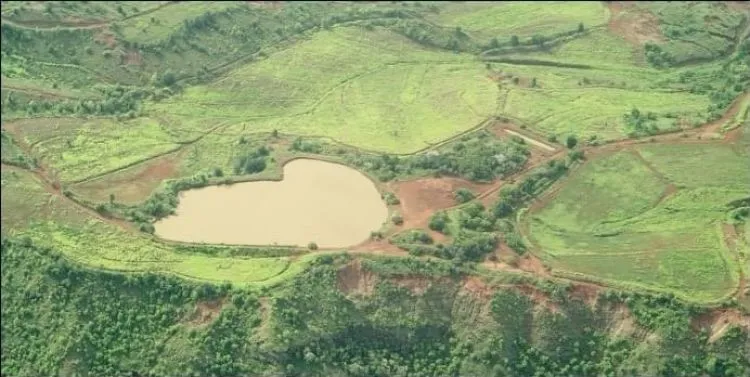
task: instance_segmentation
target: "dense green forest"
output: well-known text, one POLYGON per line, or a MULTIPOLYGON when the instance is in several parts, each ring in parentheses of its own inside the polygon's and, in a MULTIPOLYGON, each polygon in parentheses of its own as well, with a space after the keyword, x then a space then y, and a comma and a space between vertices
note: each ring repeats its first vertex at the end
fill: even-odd
POLYGON ((439 376, 462 375, 501 376, 746 376, 750 369, 747 355, 750 348, 749 334, 738 327, 729 328, 717 341, 690 324, 706 310, 668 297, 605 291, 596 296, 594 304, 567 294, 572 287, 510 274, 494 285, 466 275, 470 271, 446 262, 390 259, 367 259, 356 262, 345 256, 324 257, 304 273, 271 292, 250 292, 227 286, 200 285, 162 275, 124 275, 85 269, 66 261, 52 250, 37 247, 26 241, 2 239, 2 375, 9 376, 439 376), (366 275, 371 283, 357 282, 366 275))

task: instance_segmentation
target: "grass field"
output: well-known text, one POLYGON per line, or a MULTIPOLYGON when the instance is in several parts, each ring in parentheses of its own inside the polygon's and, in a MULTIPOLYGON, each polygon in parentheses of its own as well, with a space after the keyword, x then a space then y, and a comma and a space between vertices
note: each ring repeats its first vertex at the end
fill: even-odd
POLYGON ((44 162, 57 171, 62 181, 67 182, 80 180, 119 168, 134 163, 143 159, 174 150, 177 146, 168 135, 160 126, 158 122, 147 118, 141 118, 124 122, 117 122, 107 119, 103 119, 92 121, 80 120, 75 131, 66 133, 62 136, 45 139, 35 144, 33 150, 44 162))
MULTIPOLYGON (((79 199, 105 204, 113 194, 118 204, 137 205, 164 184, 164 180, 220 170, 229 176, 238 157, 261 145, 274 145, 265 171, 249 178, 266 178, 278 175, 278 163, 293 155, 287 144, 296 136, 317 137, 380 153, 409 153, 445 141, 499 114, 543 136, 620 139, 630 134, 622 116, 634 109, 655 114, 660 130, 704 122, 713 96, 726 95, 714 81, 726 62, 722 60, 675 68, 649 66, 641 47, 608 25, 609 6, 597 2, 386 4, 335 4, 328 7, 310 3, 267 4, 211 3, 117 3, 90 5, 26 2, 4 7, 2 103, 7 104, 10 92, 17 101, 71 101, 75 117, 42 117, 64 112, 36 113, 26 105, 4 113, 4 128, 18 143, 3 137, 3 161, 18 160, 27 144, 33 157, 79 199), (162 99, 144 99, 116 116, 82 116, 82 100, 103 101, 115 84, 126 85, 127 96, 138 90, 164 94, 162 99), (493 37, 505 46, 515 34, 525 43, 533 36, 549 37, 576 30, 581 22, 586 29, 549 48, 476 55, 451 51, 484 52, 493 37), (267 135, 274 130, 284 135, 276 145, 267 135), (447 47, 444 42, 457 40, 467 49, 447 47), (162 80, 170 73, 174 79, 171 85, 162 80), (207 13, 222 13, 208 22, 207 13)), ((717 224, 724 218, 723 204, 745 192, 744 158, 725 146, 643 146, 635 153, 625 152, 590 162, 566 184, 550 205, 532 216, 532 239, 561 269, 708 298, 721 297, 734 283, 733 270, 725 265, 717 224)), ((11 212, 2 221, 44 243, 58 246, 71 258, 112 269, 164 271, 207 280, 259 281, 298 268, 284 257, 256 260, 186 255, 135 231, 130 233, 47 191, 28 174, 3 168, 3 193, 11 212)), ((739 15, 703 4, 694 6, 697 15, 686 15, 687 5, 646 4, 644 9, 672 26, 662 25, 666 50, 682 59, 694 59, 673 48, 723 37, 725 41, 709 52, 712 57, 729 47, 739 15), (709 33, 689 33, 685 22, 716 13, 705 19, 709 33)))
POLYGON ((226 281, 243 286, 259 286, 275 280, 268 280, 282 273, 286 275, 299 270, 310 258, 303 258, 293 261, 286 257, 256 258, 238 258, 216 257, 194 254, 177 253, 170 245, 159 242, 144 234, 132 233, 97 218, 59 196, 48 193, 34 177, 28 173, 17 169, 2 168, 2 208, 13 208, 13 211, 2 211, 3 233, 29 237, 34 242, 54 248, 70 259, 95 268, 134 272, 160 272, 176 274, 192 279, 221 282, 226 281))
POLYGON ((43 26, 53 26, 55 22, 74 25, 92 22, 103 22, 116 20, 152 9, 167 2, 165 1, 122 1, 100 2, 88 4, 84 4, 77 2, 48 2, 43 4, 35 1, 18 1, 5 4, 2 11, 3 15, 13 21, 21 22, 43 26))
POLYGON ((210 117, 228 119, 241 124, 243 129, 266 132, 276 129, 281 132, 308 135, 324 135, 356 146, 388 152, 410 152, 447 138, 474 126, 494 112, 496 105, 496 86, 487 78, 484 67, 464 56, 430 50, 384 30, 370 32, 353 28, 337 28, 332 31, 323 31, 293 48, 277 52, 265 60, 239 68, 212 84, 190 88, 181 96, 167 102, 151 104, 146 110, 150 113, 165 113, 187 117, 210 117))
POLYGON ((575 30, 580 22, 589 27, 606 23, 609 14, 605 6, 601 2, 586 1, 571 3, 555 2, 551 1, 543 2, 534 2, 521 1, 505 3, 477 2, 453 3, 444 3, 439 13, 430 19, 447 27, 460 27, 474 36, 488 40, 493 37, 502 38, 508 38, 512 35, 527 37, 534 35, 548 35, 575 30))
MULTIPOLYGON (((677 118, 666 119, 668 115, 693 120, 700 120, 710 101, 704 96, 687 93, 681 93, 604 88, 556 89, 542 86, 542 89, 510 88, 503 114, 513 116, 533 125, 534 129, 544 134, 564 135, 575 134, 584 137, 596 136, 604 140, 621 139, 628 133, 622 116, 632 109, 637 107, 640 111, 653 112, 663 119, 668 120, 664 128, 676 125, 677 118)), ((626 81, 625 75, 618 78, 626 81)), ((540 79, 541 85, 546 85, 540 79)))
POLYGON ((178 3, 165 7, 159 9, 153 12, 119 22, 119 32, 127 41, 143 44, 158 44, 166 39, 177 28, 182 26, 184 21, 193 19, 208 12, 219 12, 237 6, 236 2, 217 1, 219 2, 200 2, 178 3))
POLYGON ((683 296, 707 300, 717 300, 730 293, 737 283, 737 265, 724 244, 720 225, 726 217, 726 203, 747 196, 750 174, 747 170, 748 156, 735 153, 731 147, 716 145, 650 145, 637 148, 642 159, 632 152, 622 152, 593 161, 572 176, 549 204, 528 218, 531 238, 551 260, 553 267, 619 282, 672 291, 683 296), (670 183, 677 189, 666 190, 670 183))

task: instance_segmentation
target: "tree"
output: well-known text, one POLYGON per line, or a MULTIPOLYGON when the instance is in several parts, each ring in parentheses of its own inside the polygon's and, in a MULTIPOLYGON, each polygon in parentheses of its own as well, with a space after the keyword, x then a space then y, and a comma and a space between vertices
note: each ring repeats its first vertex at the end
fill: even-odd
POLYGON ((316 250, 318 249, 318 245, 314 242, 310 242, 308 245, 308 249, 312 250, 316 250))
POLYGON ((509 215, 513 212, 513 208, 510 203, 506 199, 502 199, 498 201, 493 210, 493 215, 494 213, 495 217, 501 218, 505 217, 509 215))
POLYGON ((471 201, 475 197, 473 193, 469 190, 465 188, 459 188, 454 194, 454 196, 455 200, 459 203, 465 203, 471 201))
POLYGON ((580 160, 582 160, 584 156, 584 151, 582 150, 574 150, 576 151, 571 150, 568 154, 568 159, 570 163, 580 160))
POLYGON ((577 139, 575 135, 569 135, 566 140, 566 145, 569 149, 573 149, 577 144, 577 139))
POLYGON ((109 198, 110 203, 114 203, 115 199, 115 195, 112 193, 110 193, 109 198))
POLYGON ((499 42, 497 38, 492 38, 492 40, 490 42, 490 48, 494 49, 499 47, 499 42))
POLYGON ((581 21, 581 23, 579 23, 578 27, 578 31, 579 33, 584 31, 584 25, 581 21))
POLYGON ((532 78, 530 85, 533 88, 537 86, 537 80, 534 76, 534 78, 532 78))
POLYGON ((438 212, 431 216, 429 220, 428 227, 432 230, 440 232, 444 231, 448 221, 447 214, 443 212, 438 212))
POLYGON ((518 36, 514 35, 511 36, 511 41, 510 41, 512 46, 515 47, 519 45, 520 43, 518 36))
POLYGON ((160 85, 163 86, 168 87, 174 85, 176 82, 176 77, 174 73, 170 71, 166 71, 164 75, 160 78, 160 85))
POLYGON ((394 224, 397 225, 402 225, 403 223, 403 217, 399 214, 394 214, 391 219, 394 224))

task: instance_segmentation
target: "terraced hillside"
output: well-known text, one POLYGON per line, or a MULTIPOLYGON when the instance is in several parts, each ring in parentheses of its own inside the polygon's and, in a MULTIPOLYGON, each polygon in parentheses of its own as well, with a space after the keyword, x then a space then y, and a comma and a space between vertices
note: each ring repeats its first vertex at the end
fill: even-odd
POLYGON ((750 371, 750 287, 750 202, 750 7, 740 2, 61 2, 4 2, 1 16, 2 185, 2 376, 122 376, 543 376, 746 376, 750 371), (367 235, 356 244, 336 248, 336 234, 367 235), (202 224, 187 231, 163 231, 168 224, 202 224), (287 163, 305 158, 306 174, 287 163), (228 229, 237 229, 237 237, 221 238, 228 229))

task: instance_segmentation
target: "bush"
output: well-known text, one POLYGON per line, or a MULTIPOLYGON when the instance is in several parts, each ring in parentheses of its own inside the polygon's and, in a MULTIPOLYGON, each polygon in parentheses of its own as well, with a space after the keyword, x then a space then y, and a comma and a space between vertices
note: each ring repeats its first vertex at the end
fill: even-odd
POLYGON ((387 205, 396 205, 400 204, 400 201, 396 195, 390 192, 386 192, 383 194, 383 198, 387 205))
POLYGON ((391 217, 391 221, 396 225, 402 225, 403 223, 403 217, 399 214, 395 214, 391 217))
POLYGON ((569 135, 566 140, 566 144, 567 148, 571 149, 575 147, 576 146, 578 141, 575 135, 569 135))
POLYGON ((313 251, 318 249, 318 245, 314 242, 310 242, 307 247, 308 247, 309 250, 313 250, 313 251))
POLYGON ((457 202, 462 204, 470 201, 474 199, 475 195, 469 190, 465 188, 460 188, 454 193, 454 197, 457 202))
POLYGON ((431 216, 429 220, 428 227, 432 230, 444 233, 446 227, 448 222, 449 222, 449 218, 446 212, 437 212, 431 216))

